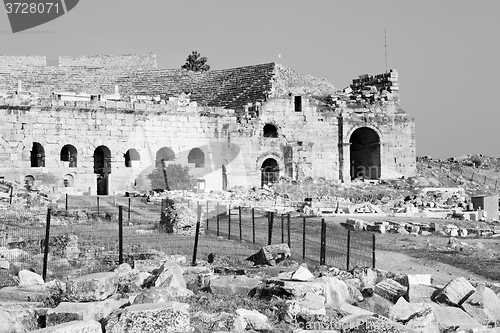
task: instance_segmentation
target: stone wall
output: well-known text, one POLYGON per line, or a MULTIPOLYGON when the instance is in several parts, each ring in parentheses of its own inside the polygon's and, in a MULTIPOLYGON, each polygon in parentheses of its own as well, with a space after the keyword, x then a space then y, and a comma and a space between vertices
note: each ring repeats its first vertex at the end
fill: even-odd
POLYGON ((46 66, 46 56, 16 56, 0 55, 0 67, 10 67, 17 68, 21 67, 40 66, 46 66))
POLYGON ((92 55, 86 56, 82 55, 72 56, 59 56, 59 67, 74 67, 78 66, 89 67, 97 67, 114 68, 118 67, 124 70, 141 69, 156 69, 157 67, 156 55, 152 53, 147 54, 132 54, 110 55, 92 55))

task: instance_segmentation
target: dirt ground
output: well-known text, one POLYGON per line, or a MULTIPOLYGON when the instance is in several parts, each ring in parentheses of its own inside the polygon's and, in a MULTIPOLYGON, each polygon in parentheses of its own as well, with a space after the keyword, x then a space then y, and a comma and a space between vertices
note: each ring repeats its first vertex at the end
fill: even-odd
POLYGON ((443 263, 432 260, 421 258, 414 258, 406 254, 395 252, 383 251, 377 250, 376 267, 391 272, 405 274, 431 274, 434 284, 439 285, 444 285, 454 278, 459 277, 464 277, 471 280, 489 282, 496 282, 463 269, 459 268, 443 263))

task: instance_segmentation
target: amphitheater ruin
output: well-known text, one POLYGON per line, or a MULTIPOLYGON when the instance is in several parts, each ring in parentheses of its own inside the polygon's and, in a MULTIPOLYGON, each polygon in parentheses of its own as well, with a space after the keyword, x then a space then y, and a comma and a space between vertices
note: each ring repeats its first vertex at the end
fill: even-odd
POLYGON ((155 54, 135 55, 60 56, 57 64, 47 64, 46 56, 0 56, 0 179, 40 184, 59 190, 96 194, 117 194, 132 188, 148 189, 150 185, 146 176, 163 161, 189 166, 200 187, 209 190, 226 190, 236 186, 252 187, 274 182, 281 177, 291 180, 313 179, 347 183, 356 178, 381 179, 415 176, 415 121, 400 107, 398 73, 394 70, 378 75, 361 75, 344 89, 337 89, 325 80, 303 75, 276 63, 270 63, 198 73, 179 69, 158 69, 155 54))

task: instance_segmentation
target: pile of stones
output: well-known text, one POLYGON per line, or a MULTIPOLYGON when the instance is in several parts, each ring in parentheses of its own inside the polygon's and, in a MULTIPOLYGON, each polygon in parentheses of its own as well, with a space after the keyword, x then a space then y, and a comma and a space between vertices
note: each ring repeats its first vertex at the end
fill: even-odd
POLYGON ((270 296, 283 302, 281 330, 294 333, 321 332, 500 332, 500 285, 473 283, 463 278, 455 278, 445 285, 435 285, 429 274, 401 275, 370 268, 357 268, 349 272, 322 265, 310 271, 306 264, 293 263, 289 258, 290 250, 285 243, 265 247, 247 259, 255 266, 221 268, 200 260, 197 266, 188 266, 184 256, 165 256, 161 258, 135 261, 133 269, 127 264, 120 265, 113 272, 95 273, 64 282, 56 281, 44 282, 35 272, 19 271, 19 286, 0 289, 0 332, 114 333, 139 332, 274 332, 276 321, 261 312, 243 307, 234 309, 231 313, 210 311, 210 302, 204 311, 193 311, 189 301, 201 293, 231 297, 256 298, 270 296))

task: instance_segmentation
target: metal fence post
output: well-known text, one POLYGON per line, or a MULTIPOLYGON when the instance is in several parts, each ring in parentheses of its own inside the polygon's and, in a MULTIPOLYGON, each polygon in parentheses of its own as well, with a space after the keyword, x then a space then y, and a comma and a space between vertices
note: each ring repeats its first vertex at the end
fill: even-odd
POLYGON ((66 193, 65 198, 65 211, 68 211, 68 193, 66 193))
POLYGON ((348 229, 347 240, 347 251, 346 264, 346 268, 347 272, 349 270, 350 262, 350 249, 351 231, 352 230, 348 229))
POLYGON ((290 213, 288 213, 287 216, 287 242, 290 249, 291 247, 291 228, 290 223, 291 225, 291 220, 290 213))
POLYGON ((46 281, 48 264, 49 246, 50 228, 51 212, 51 208, 47 208, 46 226, 46 230, 44 244, 44 251, 43 266, 42 277, 44 281, 46 281))
POLYGON ((241 206, 238 206, 239 222, 239 233, 240 243, 242 240, 242 221, 241 206))
POLYGON ((281 242, 283 245, 284 241, 284 216, 285 215, 281 214, 281 242))
POLYGON ((306 247, 306 217, 303 217, 303 240, 302 245, 303 247, 302 256, 305 261, 306 247))
POLYGON ((228 240, 232 239, 231 238, 231 206, 229 206, 228 213, 228 240))
POLYGON ((255 221, 254 208, 252 208, 252 235, 252 239, 254 245, 255 243, 255 221))
POLYGON ((123 206, 120 205, 119 208, 118 224, 119 236, 119 264, 122 264, 123 262, 123 206))
POLYGON ((372 234, 372 268, 375 269, 376 257, 376 239, 375 234, 372 234))
POLYGON ((201 205, 198 205, 197 210, 197 220, 195 236, 195 240, 193 253, 192 262, 192 266, 196 266, 196 260, 198 245, 199 233, 200 229, 201 213, 202 208, 201 205))
POLYGON ((220 217, 219 214, 220 210, 219 209, 219 202, 217 202, 216 209, 216 222, 217 236, 219 236, 220 217))
POLYGON ((320 257, 320 265, 325 265, 326 259, 326 223, 324 219, 322 219, 321 230, 321 238, 320 257))
POLYGON ((268 212, 268 245, 271 245, 272 241, 273 222, 273 212, 268 212))
POLYGON ((99 196, 97 196, 97 215, 99 218, 100 203, 99 196))
POLYGON ((484 184, 486 184, 487 180, 487 176, 485 176, 484 184))
POLYGON ((13 191, 13 186, 10 186, 10 190, 9 201, 9 205, 12 205, 13 191))
POLYGON ((208 232, 209 228, 209 202, 207 199, 206 204, 206 229, 208 232))
MULTIPOLYGON (((130 224, 131 208, 131 197, 129 197, 128 200, 128 221, 130 224)), ((162 200, 162 209, 163 207, 163 198, 162 200)), ((163 212, 163 209, 162 210, 163 212)))

